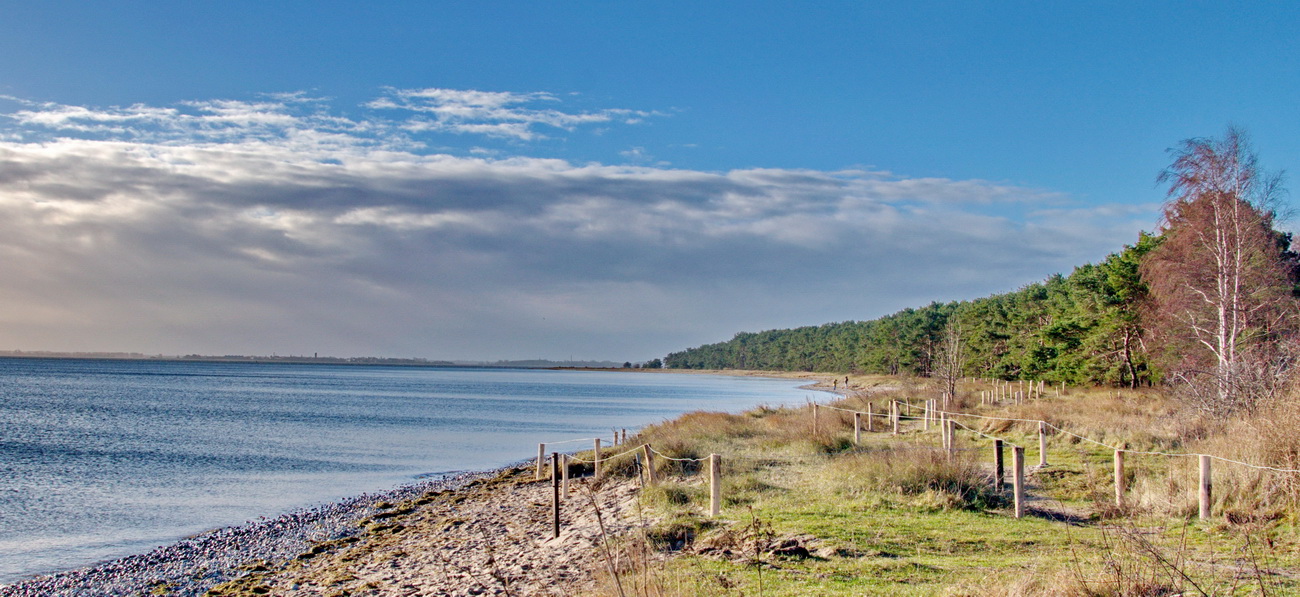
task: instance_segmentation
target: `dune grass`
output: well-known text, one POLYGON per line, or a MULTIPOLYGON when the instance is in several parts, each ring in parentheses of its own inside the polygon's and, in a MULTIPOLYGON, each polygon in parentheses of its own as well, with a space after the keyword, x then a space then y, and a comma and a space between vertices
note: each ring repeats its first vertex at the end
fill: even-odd
MULTIPOLYGON (((953 455, 941 450, 937 428, 926 432, 919 421, 907 420, 895 436, 881 418, 860 445, 853 445, 852 415, 822 408, 814 431, 810 407, 762 408, 744 414, 694 413, 643 430, 631 443, 649 443, 660 453, 686 462, 656 458, 659 484, 642 492, 648 530, 639 538, 624 538, 623 548, 632 552, 623 561, 640 563, 607 575, 600 594, 675 595, 1047 595, 1300 594, 1300 547, 1294 527, 1296 477, 1223 466, 1216 470, 1215 518, 1196 521, 1194 458, 1133 457, 1128 460, 1129 507, 1114 507, 1110 449, 1062 432, 1050 435, 1047 468, 1029 467, 1029 517, 1014 519, 1008 492, 991 486, 992 441, 972 431, 961 432, 953 455), (722 513, 718 521, 707 518, 708 490, 698 461, 713 453, 722 454, 724 482, 722 513)), ((1072 434, 1132 450, 1174 452, 1222 450, 1226 457, 1295 458, 1300 442, 1285 432, 1300 415, 1272 415, 1249 424, 1215 425, 1186 414, 1161 393, 1078 389, 1023 405, 979 406, 979 384, 964 384, 957 408, 984 416, 1046 421, 1072 434), (1280 443, 1262 451, 1240 440, 1241 428, 1257 430, 1252 438, 1276 437, 1280 443)), ((831 404, 860 411, 872 402, 879 413, 892 398, 920 403, 938 393, 917 380, 855 379, 855 386, 876 388, 831 404)), ((1037 423, 963 418, 976 431, 1026 447, 1027 465, 1037 465, 1037 423)), ((617 474, 638 475, 631 458, 613 469, 617 474)))

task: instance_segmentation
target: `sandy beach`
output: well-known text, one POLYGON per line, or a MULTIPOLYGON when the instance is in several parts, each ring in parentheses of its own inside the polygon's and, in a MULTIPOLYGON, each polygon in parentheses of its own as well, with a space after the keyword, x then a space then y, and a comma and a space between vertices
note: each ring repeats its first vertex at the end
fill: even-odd
POLYGON ((531 466, 520 466, 423 482, 199 535, 149 552, 0 587, 1 596, 214 595, 313 595, 332 594, 407 595, 567 595, 594 585, 592 571, 600 567, 592 552, 601 536, 601 522, 612 536, 634 524, 626 515, 636 491, 633 481, 619 480, 598 484, 575 480, 563 511, 564 530, 559 538, 551 539, 551 483, 534 481, 531 466), (595 521, 598 507, 603 520, 595 521))
POLYGON ((617 536, 639 523, 632 514, 636 491, 634 482, 621 479, 602 484, 574 483, 575 490, 562 507, 563 530, 558 537, 552 538, 551 513, 552 488, 549 481, 533 482, 531 469, 521 467, 456 491, 432 492, 419 499, 399 505, 366 522, 366 531, 349 540, 320 545, 310 557, 305 554, 283 566, 260 570, 213 592, 218 595, 270 594, 300 596, 337 594, 396 595, 575 595, 595 587, 593 572, 602 566, 597 548, 604 536, 617 536))

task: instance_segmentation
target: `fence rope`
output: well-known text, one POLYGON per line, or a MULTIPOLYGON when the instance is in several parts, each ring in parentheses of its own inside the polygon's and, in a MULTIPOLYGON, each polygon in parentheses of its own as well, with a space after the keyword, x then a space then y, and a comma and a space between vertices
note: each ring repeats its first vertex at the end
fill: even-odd
MULTIPOLYGON (((726 462, 732 463, 737 462, 745 462, 758 463, 773 462, 772 458, 719 454, 720 457, 726 462)), ((709 458, 677 458, 669 456, 659 451, 652 447, 649 448, 651 452, 667 460, 679 462, 707 462, 709 458)))
MULTIPOLYGON (((1108 449, 1138 455, 1174 457, 1196 457, 1205 456, 1213 460, 1235 464, 1258 470, 1267 470, 1282 473, 1300 473, 1300 469, 1289 469, 1249 463, 1211 454, 1195 453, 1175 453, 1152 451, 1132 450, 1118 447, 1081 435, 1071 432, 1049 422, 1040 420, 985 416, 966 413, 943 411, 937 411, 950 416, 968 417, 989 420, 1034 423, 1040 423, 1059 432, 1108 449)), ((984 434, 954 421, 957 424, 967 429, 994 439, 1003 439, 984 434)))
MULTIPOLYGON (((889 416, 888 412, 874 413, 870 413, 863 411, 859 411, 850 409, 846 409, 822 404, 817 404, 818 409, 824 408, 867 416, 875 418, 888 418, 889 416)), ((900 417, 916 418, 912 414, 902 415, 900 412, 900 417)), ((907 403, 900 402, 900 404, 905 404, 907 403)))
POLYGON ((815 405, 819 408, 825 408, 845 412, 861 414, 867 414, 862 412, 828 405, 819 404, 815 405))
POLYGON ((548 446, 572 443, 581 442, 591 442, 596 439, 600 439, 605 440, 603 438, 590 437, 592 438, 582 438, 558 441, 550 442, 538 442, 543 443, 548 446))
POLYGON ((618 458, 625 455, 641 450, 646 444, 642 444, 614 455, 607 456, 603 455, 598 459, 591 459, 591 460, 580 458, 576 456, 570 456, 570 460, 577 462, 584 463, 593 464, 597 462, 602 462, 618 458))
POLYGON ((957 426, 989 439, 998 440, 1002 441, 1007 445, 1014 447, 1024 447, 1007 439, 987 434, 983 432, 968 426, 956 420, 952 420, 952 423, 957 426))
POLYGON ((707 458, 675 458, 662 453, 652 447, 649 448, 652 453, 670 461, 683 462, 703 462, 707 460, 707 458))

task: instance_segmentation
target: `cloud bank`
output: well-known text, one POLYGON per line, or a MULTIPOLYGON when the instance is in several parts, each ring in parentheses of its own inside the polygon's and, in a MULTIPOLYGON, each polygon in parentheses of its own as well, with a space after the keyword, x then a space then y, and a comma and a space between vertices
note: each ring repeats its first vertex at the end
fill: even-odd
POLYGON ((632 124, 656 114, 629 110, 569 112, 554 94, 392 89, 367 104, 364 118, 342 118, 323 100, 290 93, 257 101, 206 101, 166 107, 140 105, 108 109, 13 101, 0 143, 0 348, 64 350, 131 350, 152 353, 252 353, 415 356, 434 358, 648 358, 741 331, 874 317, 906 306, 1006 290, 1114 251, 1154 221, 1154 206, 1083 206, 1058 193, 987 181, 903 177, 872 170, 743 169, 724 172, 595 164, 520 156, 489 159, 430 150, 426 133, 496 137, 525 142, 595 124, 632 124))

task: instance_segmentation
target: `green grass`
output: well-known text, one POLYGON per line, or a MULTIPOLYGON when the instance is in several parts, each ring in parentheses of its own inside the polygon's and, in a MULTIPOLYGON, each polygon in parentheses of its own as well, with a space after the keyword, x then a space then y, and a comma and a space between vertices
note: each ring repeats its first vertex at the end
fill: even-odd
MULTIPOLYGON (((853 446, 846 418, 822 417, 820 434, 813 434, 808 409, 766 409, 745 415, 697 413, 645 430, 638 439, 693 457, 722 453, 726 480, 721 521, 703 519, 709 494, 697 470, 661 461, 662 486, 646 490, 642 498, 650 510, 666 518, 655 535, 683 539, 672 546, 695 545, 645 571, 628 573, 641 579, 634 594, 669 595, 1116 595, 1181 590, 1189 594, 1259 594, 1261 577, 1270 595, 1300 593, 1300 551, 1292 516, 1250 525, 1191 521, 1158 509, 1132 511, 1121 517, 1113 508, 1112 453, 1106 448, 1058 434, 1049 438, 1048 468, 1032 472, 1029 485, 1031 516, 1014 519, 1009 498, 997 496, 984 479, 991 474, 992 441, 960 431, 959 454, 952 462, 938 453, 938 429, 922 433, 919 422, 908 422, 902 434, 865 433, 862 446, 853 446), (812 552, 810 557, 776 555, 768 547, 793 540, 812 552), (729 556, 716 549, 694 553, 709 545, 728 545, 729 556), (948 480, 927 483, 926 475, 948 480)), ((1106 396, 1130 410, 1106 440, 1167 449, 1181 440, 1143 429, 1139 419, 1148 411, 1154 420, 1167 414, 1157 404, 1124 405, 1124 396, 1106 396)), ((1059 399, 1049 407, 1055 422, 1073 430, 1115 421, 1087 419, 1099 398, 1059 399)), ((1026 463, 1032 470, 1039 460, 1036 426, 990 424, 985 431, 1026 447, 1026 463)), ((1127 463, 1131 477, 1152 479, 1179 472, 1183 464, 1167 458, 1133 457, 1127 463)), ((1023 405, 1006 416, 1025 417, 1023 405)), ((1006 451, 1008 486, 1012 458, 1006 451)))

